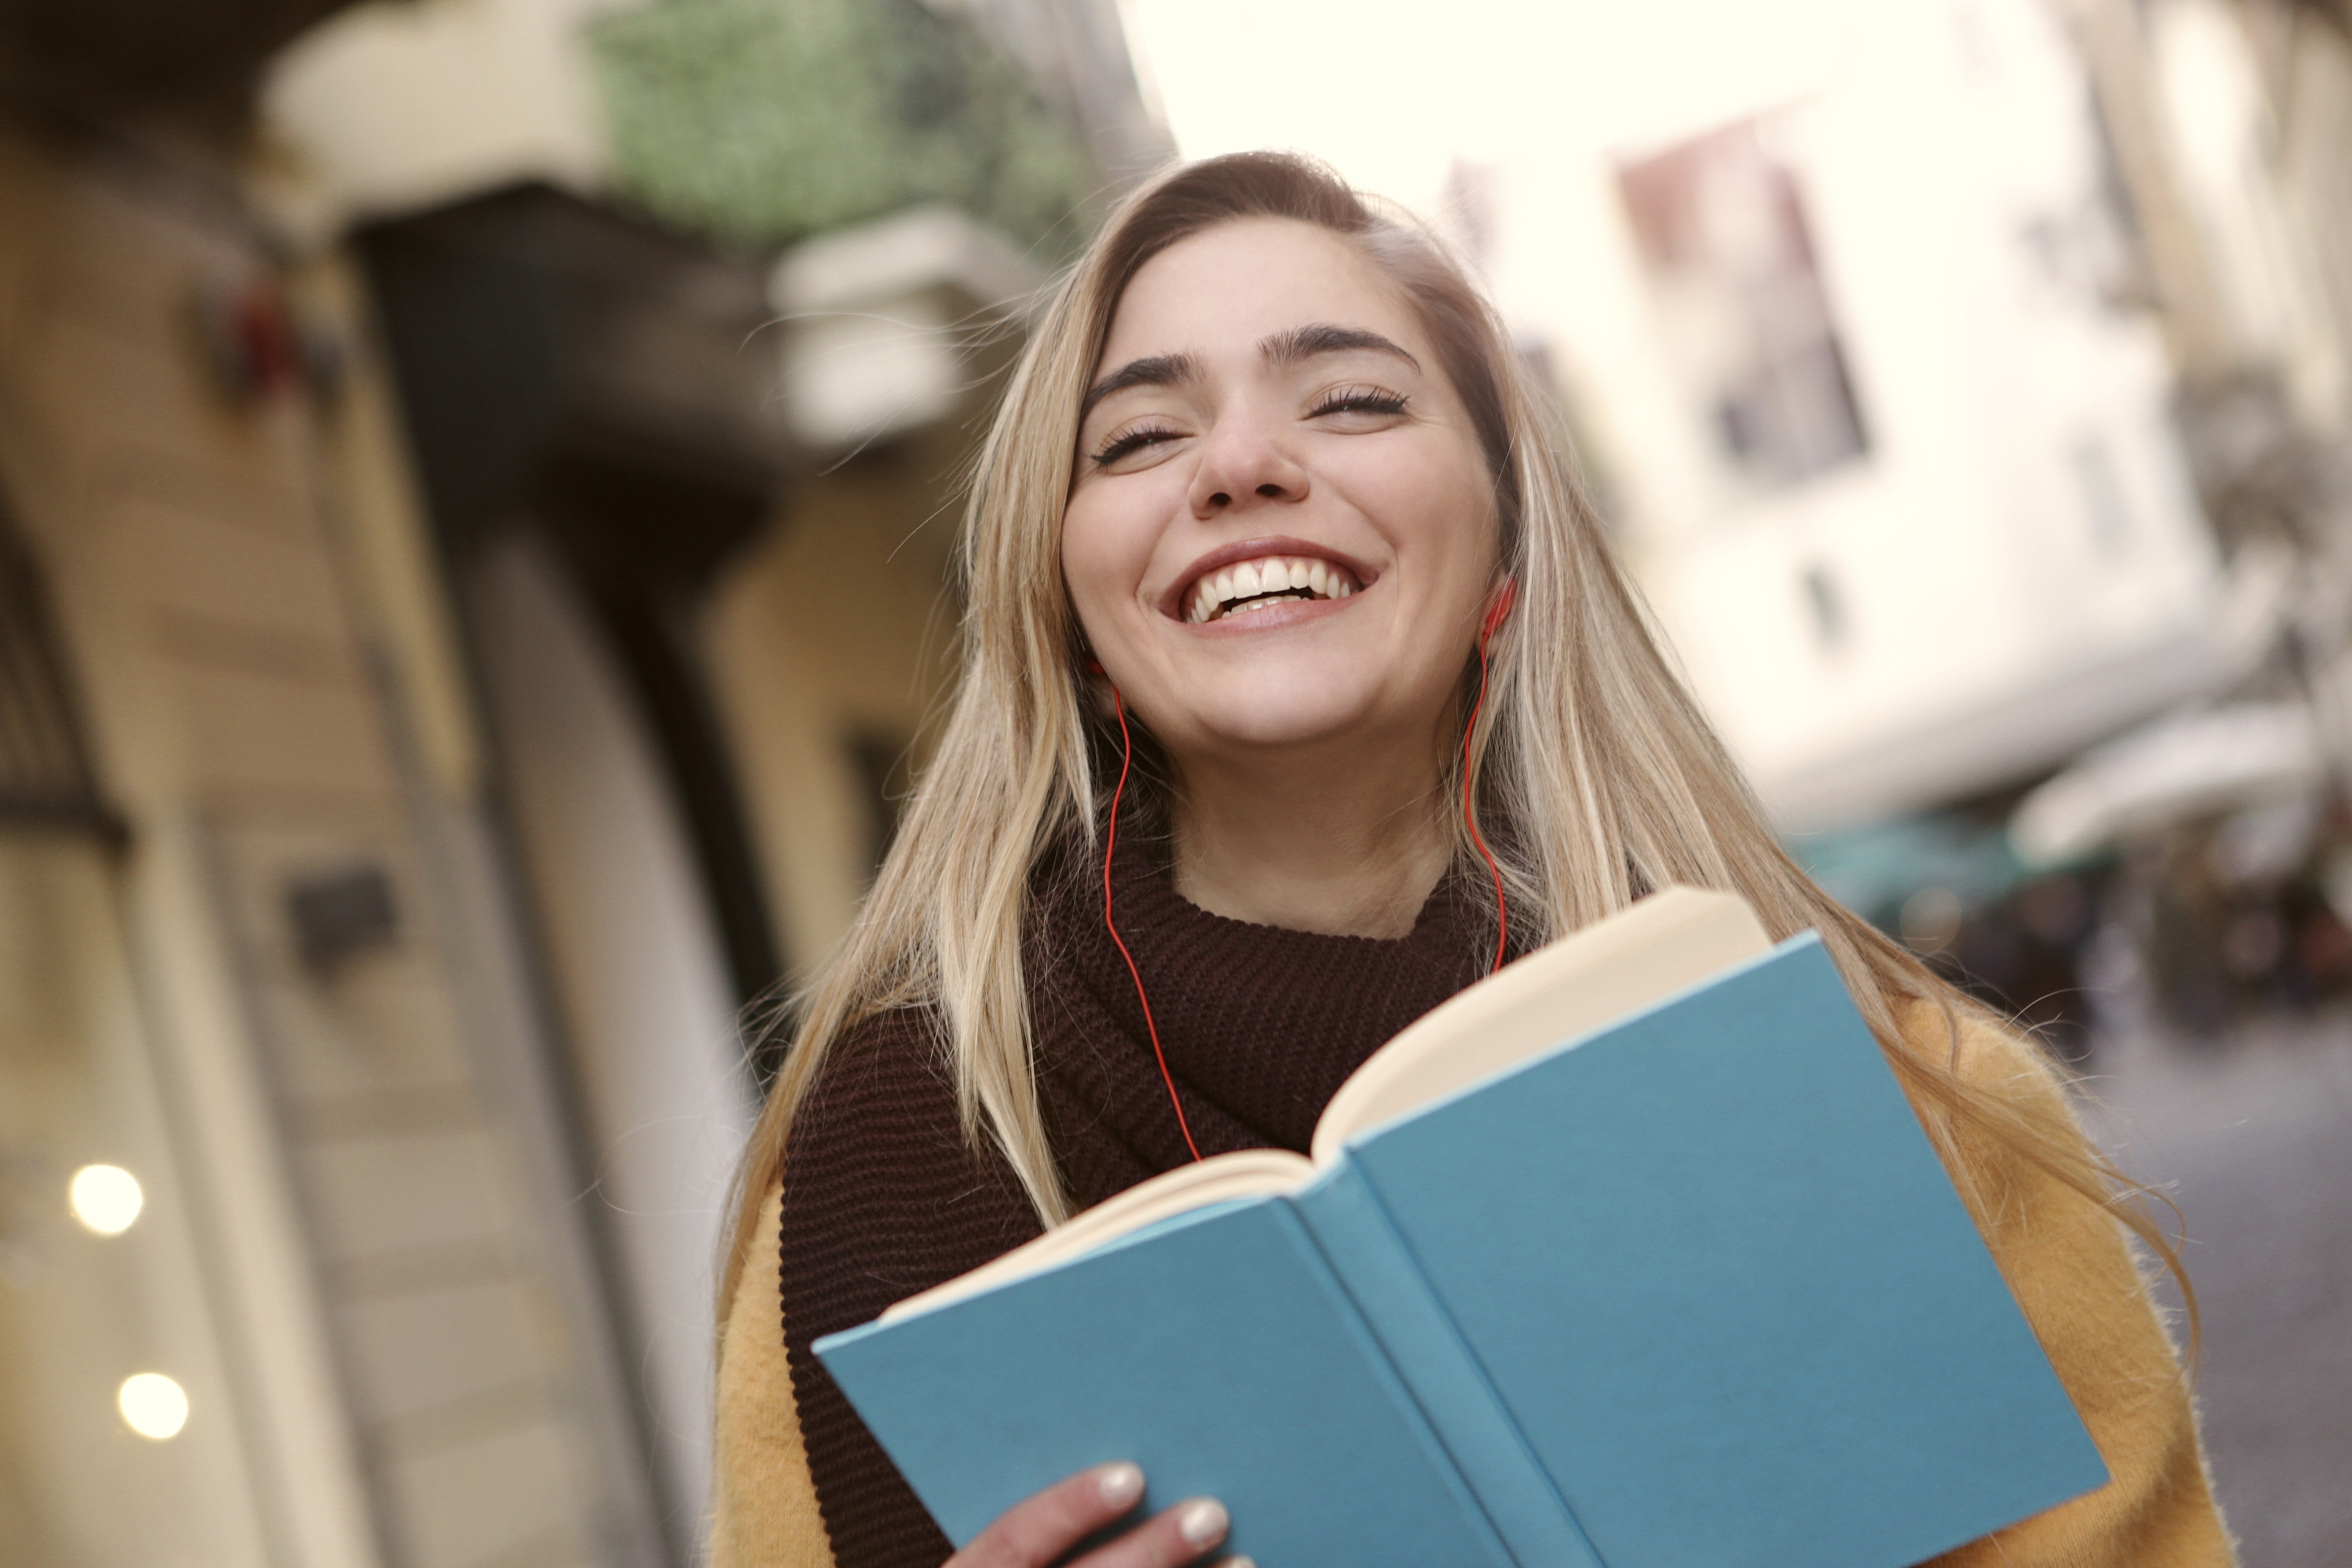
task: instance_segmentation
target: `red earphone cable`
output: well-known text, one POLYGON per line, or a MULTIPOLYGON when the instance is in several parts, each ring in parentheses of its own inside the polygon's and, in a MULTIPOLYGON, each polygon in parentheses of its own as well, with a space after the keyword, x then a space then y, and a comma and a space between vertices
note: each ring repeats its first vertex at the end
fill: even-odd
POLYGON ((1118 931, 1112 917, 1112 858, 1115 850, 1118 809, 1132 762, 1131 736, 1119 694, 1115 683, 1111 689, 1122 738, 1123 754, 1121 771, 1109 810, 1103 877, 1105 924, 1129 969, 1140 1004, 1156 1059, 1185 1143, 1195 1163, 1203 1158, 1191 1131, 1159 1037, 1143 983, 1130 952, 1118 931))
MULTIPOLYGON (((1121 770, 1108 813, 1103 874, 1105 925, 1128 968, 1138 996, 1159 1068, 1186 1146, 1196 1163, 1203 1158, 1192 1134, 1161 1045, 1145 988, 1134 959, 1117 929, 1112 911, 1112 868, 1119 807, 1132 764, 1132 741, 1121 697, 1115 684, 1111 689, 1122 741, 1121 770)), ((1494 880, 1498 926, 1493 971, 1502 968, 1507 947, 1507 905, 1498 864, 1478 829, 1473 807, 1472 740, 1486 691, 1488 674, 1487 643, 1510 605, 1508 594, 1489 615, 1477 644, 1481 681, 1465 730, 1463 801, 1464 821, 1494 880)))
POLYGON ((1478 829, 1473 809, 1472 740, 1486 690, 1488 670, 1487 644, 1511 603, 1507 593, 1487 617, 1477 644, 1480 671, 1480 685, 1465 727, 1464 742, 1463 810, 1465 824, 1493 877, 1497 903, 1498 937, 1491 973, 1503 966, 1507 942, 1507 908, 1499 867, 1478 829))

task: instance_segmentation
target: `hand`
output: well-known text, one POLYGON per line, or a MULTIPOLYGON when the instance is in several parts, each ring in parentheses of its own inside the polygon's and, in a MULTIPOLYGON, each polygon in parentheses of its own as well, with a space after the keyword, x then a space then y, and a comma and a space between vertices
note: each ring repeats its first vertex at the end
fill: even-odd
MULTIPOLYGON (((947 1563, 946 1568, 1177 1568, 1202 1559, 1223 1541, 1230 1526, 1225 1508, 1213 1499, 1199 1498, 1181 1500, 1066 1564, 1063 1556, 1081 1542, 1124 1519, 1140 1500, 1145 1487, 1141 1470, 1131 1463, 1112 1463, 1080 1472, 1010 1508, 947 1563)), ((1220 1568, 1255 1568, 1247 1559, 1228 1558, 1220 1568)))

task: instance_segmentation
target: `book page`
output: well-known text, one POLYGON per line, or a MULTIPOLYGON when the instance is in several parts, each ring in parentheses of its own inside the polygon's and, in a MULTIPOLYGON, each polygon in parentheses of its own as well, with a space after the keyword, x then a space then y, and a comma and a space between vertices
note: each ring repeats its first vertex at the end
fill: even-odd
POLYGON ((1163 1219, 1228 1200, 1294 1190, 1313 1176, 1314 1167, 1306 1158, 1285 1149, 1250 1149, 1225 1153, 1169 1171, 1089 1208, 1041 1237, 968 1273, 890 1306, 880 1320, 888 1321, 968 1296, 1073 1258, 1163 1219))
POLYGON ((1311 1148, 1316 1165, 1335 1161, 1347 1140, 1694 984, 1769 949, 1771 942, 1746 901, 1729 893, 1673 886, 1528 954, 1443 1004, 1383 1045, 1341 1086, 1318 1121, 1311 1148))

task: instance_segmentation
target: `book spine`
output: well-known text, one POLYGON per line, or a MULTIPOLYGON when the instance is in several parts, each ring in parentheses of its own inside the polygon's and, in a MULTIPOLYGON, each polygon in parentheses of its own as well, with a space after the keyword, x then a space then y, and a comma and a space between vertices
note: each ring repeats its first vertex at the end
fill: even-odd
POLYGON ((1606 1568, 1499 1398, 1483 1368, 1423 1279, 1417 1264, 1363 1174, 1348 1158, 1293 1201, 1307 1228, 1520 1568, 1606 1568))

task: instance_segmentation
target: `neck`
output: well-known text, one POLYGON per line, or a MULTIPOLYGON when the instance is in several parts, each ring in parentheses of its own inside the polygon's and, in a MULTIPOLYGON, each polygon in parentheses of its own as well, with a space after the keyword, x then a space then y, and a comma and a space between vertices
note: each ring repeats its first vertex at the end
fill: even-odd
POLYGON ((1408 934, 1452 857, 1440 798, 1442 773, 1433 758, 1397 746, 1369 754, 1354 747, 1343 758, 1290 749, 1270 757, 1188 759, 1182 765, 1173 816, 1173 886, 1196 907, 1227 918, 1320 934, 1393 938, 1408 934))

